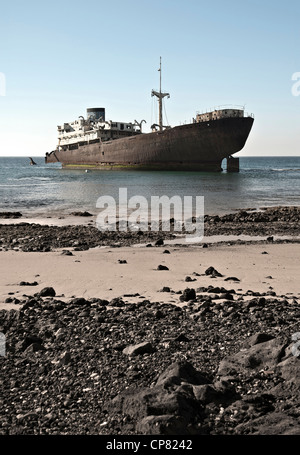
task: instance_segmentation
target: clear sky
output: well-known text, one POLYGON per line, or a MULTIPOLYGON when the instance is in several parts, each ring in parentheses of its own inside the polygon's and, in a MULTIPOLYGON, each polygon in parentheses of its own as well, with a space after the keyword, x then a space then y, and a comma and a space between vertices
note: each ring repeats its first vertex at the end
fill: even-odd
POLYGON ((17 0, 0 3, 0 156, 43 156, 57 146, 57 125, 85 116, 87 107, 106 107, 106 119, 125 122, 146 119, 145 132, 156 119, 157 106, 150 90, 159 88, 159 58, 162 57, 162 88, 172 96, 165 101, 167 120, 171 126, 185 122, 190 122, 197 112, 227 104, 246 105, 245 111, 255 114, 255 122, 245 147, 238 156, 265 155, 300 155, 299 139, 300 133, 300 96, 292 95, 292 75, 300 71, 300 0, 122 0, 50 1, 17 0))

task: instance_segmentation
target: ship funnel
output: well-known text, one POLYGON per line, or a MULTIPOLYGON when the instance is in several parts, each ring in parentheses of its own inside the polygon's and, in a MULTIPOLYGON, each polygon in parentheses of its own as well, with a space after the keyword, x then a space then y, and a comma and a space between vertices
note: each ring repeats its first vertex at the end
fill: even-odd
POLYGON ((105 108, 88 108, 87 111, 87 119, 94 120, 99 120, 101 117, 104 122, 105 120, 105 108))

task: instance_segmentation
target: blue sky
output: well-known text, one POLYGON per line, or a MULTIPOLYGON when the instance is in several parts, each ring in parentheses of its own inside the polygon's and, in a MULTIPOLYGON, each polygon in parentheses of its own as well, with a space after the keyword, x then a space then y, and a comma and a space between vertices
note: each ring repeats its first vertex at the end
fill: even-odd
POLYGON ((300 96, 292 96, 292 75, 300 70, 300 0, 215 0, 210 2, 202 0, 117 0, 111 1, 93 0, 65 2, 54 0, 47 2, 18 0, 0 5, 0 73, 5 80, 5 96, 0 96, 0 156, 42 156, 55 148, 57 140, 57 125, 85 115, 87 107, 106 107, 106 119, 123 122, 146 119, 145 132, 156 119, 157 106, 151 95, 151 90, 159 87, 159 58, 162 57, 163 89, 172 95, 165 103, 168 123, 172 126, 191 121, 197 112, 227 104, 246 105, 245 111, 255 114, 255 122, 245 147, 239 156, 264 155, 299 155, 300 109, 300 96))

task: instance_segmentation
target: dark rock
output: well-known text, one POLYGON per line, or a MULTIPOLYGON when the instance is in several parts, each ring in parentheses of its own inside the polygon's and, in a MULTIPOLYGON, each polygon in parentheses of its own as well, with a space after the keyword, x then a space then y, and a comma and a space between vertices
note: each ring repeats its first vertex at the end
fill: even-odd
MULTIPOLYGON (((159 377, 156 385, 151 388, 137 389, 128 391, 115 397, 111 402, 109 406, 110 412, 118 412, 129 416, 137 422, 136 429, 139 433, 146 434, 191 434, 195 432, 194 419, 201 416, 202 409, 200 403, 195 397, 192 384, 202 384, 206 379, 198 372, 194 368, 191 364, 178 362, 169 366, 159 377)), ((198 434, 201 433, 197 425, 198 434)))
POLYGON ((234 281, 239 282, 240 280, 236 277, 228 277, 223 281, 234 281))
POLYGON ((0 218, 18 218, 22 217, 22 214, 19 212, 0 212, 0 218))
POLYGON ((81 211, 76 212, 78 211, 74 212, 72 212, 71 215, 76 216, 81 216, 86 217, 93 216, 92 214, 86 211, 80 212, 81 211))
POLYGON ((117 298, 113 298, 109 303, 110 306, 119 307, 123 307, 125 306, 125 302, 123 301, 121 297, 115 297, 117 298))
POLYGON ((88 317, 90 316, 90 312, 87 310, 85 310, 78 314, 79 317, 88 317))
POLYGON ((121 264, 127 264, 127 262, 128 261, 124 260, 119 259, 118 262, 121 264))
POLYGON ((292 384, 296 386, 298 393, 300 399, 300 360, 299 356, 291 355, 291 356, 282 361, 276 366, 275 371, 278 375, 279 373, 284 380, 287 386, 292 384))
MULTIPOLYGON (((222 289, 219 287, 208 286, 210 287, 207 290, 207 292, 212 293, 216 293, 217 294, 222 292, 222 289)), ((199 292, 206 292, 205 290, 200 290, 201 289, 203 288, 199 288, 199 290, 200 291, 196 290, 199 292)))
POLYGON ((183 435, 187 434, 187 424, 186 419, 176 415, 168 414, 170 415, 152 415, 145 417, 138 421, 137 425, 136 430, 138 434, 151 435, 183 435))
POLYGON ((62 255, 73 256, 73 253, 69 250, 63 250, 61 254, 62 255))
MULTIPOLYGON (((36 347, 42 345, 43 340, 39 337, 35 335, 28 335, 30 336, 26 336, 21 345, 21 348, 24 352, 30 345, 35 344, 36 347)), ((38 350, 38 349, 39 348, 35 349, 38 350)))
POLYGON ((109 305, 109 301, 108 301, 104 299, 94 298, 96 299, 92 299, 88 300, 92 303, 98 304, 96 305, 102 307, 109 305))
POLYGON ((248 348, 255 345, 271 340, 275 338, 275 337, 269 334, 265 333, 256 333, 248 338, 245 342, 244 345, 244 347, 248 348))
POLYGON ((88 303, 86 299, 84 298, 74 298, 70 300, 70 304, 75 305, 84 305, 88 303))
POLYGON ((163 265, 158 265, 157 270, 169 270, 169 268, 167 266, 163 265))
POLYGON ((221 275, 214 267, 210 266, 210 267, 206 269, 205 274, 207 275, 211 275, 213 277, 222 277, 222 273, 221 275))
POLYGON ((33 353, 38 351, 45 350, 44 346, 41 344, 37 342, 33 342, 25 349, 24 353, 26 354, 33 353))
POLYGON ((256 370, 267 367, 269 368, 273 368, 278 365, 278 364, 284 355, 286 345, 281 341, 283 340, 275 338, 268 341, 263 342, 250 347, 249 349, 244 349, 233 355, 225 358, 219 364, 218 375, 222 376, 230 374, 249 374, 249 371, 256 370))
POLYGON ((188 342, 190 341, 188 337, 187 338, 185 334, 181 334, 175 338, 174 339, 175 342, 188 342))
POLYGON ((163 254, 170 254, 170 251, 169 250, 165 250, 164 249, 163 254))
POLYGON ((171 292, 171 291, 170 287, 164 286, 161 291, 162 292, 171 292))
POLYGON ((247 422, 243 424, 238 425, 236 429, 236 434, 241 429, 252 435, 299 435, 299 422, 297 417, 290 416, 283 412, 272 412, 269 414, 260 416, 247 422))
POLYGON ((208 383, 207 378, 201 373, 195 369, 191 363, 187 362, 176 362, 172 364, 159 376, 156 384, 161 385, 168 386, 172 384, 176 384, 178 385, 183 382, 187 382, 194 385, 199 385, 208 383))
POLYGON ((164 240, 162 238, 158 239, 155 243, 155 246, 159 246, 164 245, 164 240))
POLYGON ((156 319, 162 319, 165 315, 161 310, 157 310, 154 315, 156 319))
POLYGON ((220 299, 233 300, 234 300, 234 298, 232 294, 228 292, 224 292, 226 293, 222 293, 220 296, 220 299))
POLYGON ((53 287, 46 287, 42 289, 39 293, 40 296, 42 297, 46 297, 48 296, 53 297, 57 294, 56 293, 53 287))
POLYGON ((188 301, 196 299, 196 294, 195 289, 191 288, 186 288, 183 292, 181 296, 180 297, 180 301, 188 301))
POLYGON ((211 384, 204 384, 200 385, 195 385, 193 386, 193 390, 195 397, 197 401, 201 401, 203 403, 209 403, 217 400, 220 396, 220 392, 215 389, 211 384))
POLYGON ((156 386, 151 389, 136 390, 122 395, 113 400, 112 405, 116 409, 123 414, 128 415, 139 423, 137 426, 138 431, 149 432, 152 434, 172 434, 168 431, 174 432, 174 424, 181 434, 188 434, 187 425, 199 412, 200 408, 198 403, 195 399, 193 393, 192 388, 185 388, 180 387, 174 390, 166 391, 162 386, 156 386), (157 425, 158 421, 165 425, 157 425))

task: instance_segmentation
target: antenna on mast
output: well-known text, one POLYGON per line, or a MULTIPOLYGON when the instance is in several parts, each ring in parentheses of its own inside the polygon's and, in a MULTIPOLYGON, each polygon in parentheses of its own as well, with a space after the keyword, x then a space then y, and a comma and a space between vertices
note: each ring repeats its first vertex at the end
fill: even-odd
POLYGON ((160 87, 159 92, 152 90, 151 96, 155 96, 158 98, 159 106, 159 128, 161 132, 163 128, 162 106, 162 101, 164 97, 168 96, 169 99, 170 97, 169 93, 162 93, 161 88, 161 82, 162 76, 161 78, 162 73, 161 68, 161 56, 160 58, 160 67, 158 71, 160 72, 160 87))

